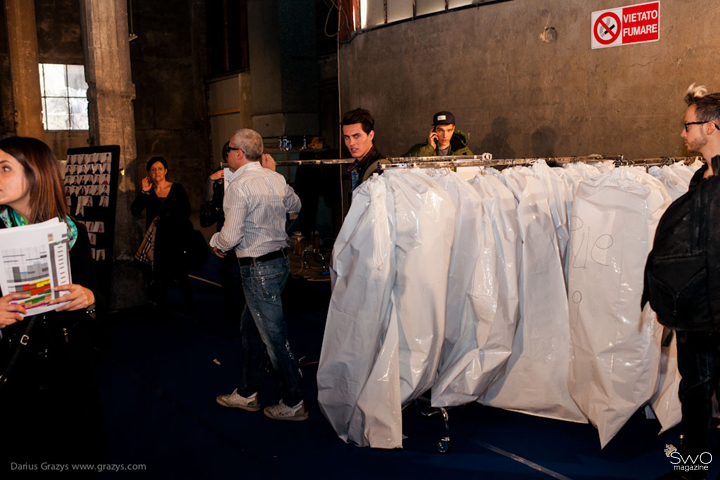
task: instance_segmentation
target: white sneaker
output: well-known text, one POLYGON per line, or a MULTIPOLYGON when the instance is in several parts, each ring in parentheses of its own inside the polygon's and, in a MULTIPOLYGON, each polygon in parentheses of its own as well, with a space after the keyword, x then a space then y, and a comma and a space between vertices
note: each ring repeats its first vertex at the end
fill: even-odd
POLYGON ((225 407, 234 408, 238 408, 253 412, 257 411, 261 408, 259 402, 257 392, 247 398, 242 396, 237 393, 237 388, 232 393, 218 396, 216 398, 217 403, 225 407))
POLYGON ((264 408, 264 414, 271 419, 293 421, 303 421, 308 419, 308 413, 304 401, 299 402, 296 406, 290 407, 284 404, 282 400, 280 400, 279 404, 264 408))

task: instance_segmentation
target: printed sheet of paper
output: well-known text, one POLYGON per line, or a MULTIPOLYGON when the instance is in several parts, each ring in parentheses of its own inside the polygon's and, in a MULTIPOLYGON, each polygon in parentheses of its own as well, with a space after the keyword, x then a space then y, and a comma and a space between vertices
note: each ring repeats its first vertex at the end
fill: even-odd
POLYGON ((60 297, 70 292, 55 292, 54 288, 59 285, 72 283, 69 256, 69 243, 67 225, 56 218, 39 224, 4 229, 0 229, 0 288, 4 294, 17 292, 31 294, 29 298, 14 302, 23 305, 27 310, 28 315, 40 314, 57 308, 62 304, 48 305, 49 300, 60 297))

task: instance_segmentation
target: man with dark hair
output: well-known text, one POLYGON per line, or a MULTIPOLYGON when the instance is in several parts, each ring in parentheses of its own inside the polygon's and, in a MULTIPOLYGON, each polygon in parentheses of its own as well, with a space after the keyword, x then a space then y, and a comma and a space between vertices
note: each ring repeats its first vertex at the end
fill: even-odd
MULTIPOLYGON (((239 296, 234 284, 234 270, 237 264, 234 250, 229 250, 225 257, 220 259, 219 275, 224 301, 224 316, 225 320, 230 322, 237 319, 235 304, 237 296, 239 298, 241 307, 244 303, 244 297, 241 289, 239 296)), ((225 220, 222 211, 224 192, 224 169, 221 164, 218 169, 209 176, 206 182, 205 191, 205 201, 210 203, 219 213, 216 226, 216 232, 221 232, 225 220)), ((229 141, 224 144, 221 152, 222 156, 222 162, 226 164, 229 153, 229 141)))
POLYGON ((360 184, 366 180, 374 173, 378 171, 378 165, 385 162, 381 153, 374 147, 373 140, 375 135, 374 128, 374 119, 368 110, 359 108, 345 113, 341 122, 344 142, 351 155, 355 160, 348 169, 351 179, 351 192, 360 184))
POLYGON ((265 372, 266 353, 279 380, 280 404, 264 408, 265 416, 279 420, 302 421, 308 418, 301 381, 301 372, 289 344, 281 297, 289 272, 289 262, 287 250, 287 235, 285 231, 286 213, 298 213, 301 207, 300 200, 282 176, 274 171, 274 161, 263 153, 263 139, 256 131, 244 129, 236 132, 230 141, 228 163, 232 173, 224 198, 225 223, 221 231, 211 237, 210 246, 221 259, 228 250, 234 250, 239 262, 246 305, 240 320, 241 347, 241 362, 238 386, 232 393, 218 396, 215 400, 222 406, 253 411, 261 409, 258 397, 265 372))
POLYGON ((454 115, 448 111, 442 111, 437 113, 433 117, 433 126, 428 136, 427 142, 414 145, 409 150, 404 156, 409 157, 451 156, 474 155, 468 146, 468 139, 467 135, 456 128, 454 115))
POLYGON ((711 159, 720 153, 720 118, 720 92, 709 94, 703 85, 696 87, 693 83, 685 94, 685 100, 688 105, 685 116, 684 130, 680 133, 689 152, 701 152, 707 163, 696 172, 689 187, 694 187, 703 178, 707 178, 716 174, 711 159))
MULTIPOLYGON (((708 458, 708 437, 712 412, 712 396, 716 392, 720 375, 720 332, 688 331, 676 330, 678 368, 681 378, 678 393, 682 408, 682 444, 678 450, 684 458, 695 458, 695 465, 702 466, 697 456, 704 455, 703 459, 708 458)), ((717 174, 720 151, 720 93, 708 94, 706 88, 691 86, 684 97, 688 106, 685 113, 684 125, 681 135, 689 152, 700 152, 706 161, 705 165, 695 173, 690 184, 691 190, 705 179, 717 174)), ((707 470, 673 470, 657 479, 705 479, 709 475, 707 470)), ((720 268, 717 264, 714 268, 720 268)))

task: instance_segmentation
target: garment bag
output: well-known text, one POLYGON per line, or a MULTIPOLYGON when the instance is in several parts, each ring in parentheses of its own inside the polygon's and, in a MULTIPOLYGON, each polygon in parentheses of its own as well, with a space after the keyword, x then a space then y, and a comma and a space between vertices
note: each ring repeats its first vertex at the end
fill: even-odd
POLYGON ((447 169, 429 170, 430 176, 448 193, 456 208, 455 233, 450 262, 446 308, 445 334, 438 371, 438 377, 432 388, 431 404, 438 407, 462 405, 476 400, 479 394, 478 388, 483 379, 483 360, 480 347, 484 347, 496 318, 498 302, 497 256, 490 217, 484 210, 481 198, 468 182, 455 173, 447 169))
MULTIPOLYGON (((669 345, 662 347, 659 373, 658 386, 655 393, 651 399, 650 404, 661 426, 660 434, 680 423, 682 416, 681 406, 678 395, 679 385, 681 378, 679 374, 677 362, 677 347, 676 336, 671 332, 672 338, 669 345)), ((645 308, 650 308, 648 303, 645 308)), ((666 329, 666 334, 670 331, 666 329)))
POLYGON ((436 377, 445 330, 445 314, 450 258, 454 235, 455 208, 448 194, 420 169, 400 170, 387 170, 384 175, 387 179, 395 200, 395 211, 394 220, 396 228, 395 248, 397 273, 393 290, 394 299, 393 312, 397 314, 400 335, 399 352, 400 379, 402 404, 406 405, 431 387, 436 377))
POLYGON ((689 185, 693 175, 697 170, 703 166, 703 162, 699 160, 695 160, 691 165, 687 165, 683 162, 676 162, 668 166, 672 169, 689 185))
POLYGON ((569 319, 563 272, 554 225, 543 186, 532 174, 523 175, 523 170, 513 168, 503 170, 508 186, 519 200, 517 211, 523 244, 520 295, 520 320, 514 339, 512 353, 503 372, 488 388, 480 400, 484 404, 534 415, 576 422, 587 422, 585 417, 569 395, 567 377, 570 354, 569 319))
POLYGON ((575 199, 571 237, 571 260, 568 290, 573 356, 568 380, 573 398, 598 430, 602 448, 606 445, 638 408, 650 399, 656 389, 660 357, 660 337, 662 328, 651 309, 641 312, 640 306, 645 262, 651 247, 655 229, 662 213, 670 203, 670 198, 661 183, 643 171, 632 168, 621 167, 580 183, 575 199))
POLYGON ((545 191, 547 197, 552 219, 555 227, 561 261, 564 266, 569 240, 569 236, 568 205, 570 193, 570 189, 563 174, 554 170, 561 170, 559 169, 550 168, 544 160, 539 160, 533 164, 531 170, 533 174, 541 183, 545 191))
MULTIPOLYGON (((686 193, 687 193, 691 176, 683 175, 681 170, 677 168, 672 168, 666 165, 661 167, 653 166, 648 169, 648 173, 659 180, 665 187, 672 200, 673 201, 686 193)), ((688 173, 691 170, 687 169, 688 173)))
POLYGON ((540 181, 544 188, 548 199, 548 203, 555 228, 559 251, 563 267, 564 279, 567 280, 567 254, 569 242, 569 212, 573 208, 569 205, 571 194, 570 188, 560 168, 550 168, 544 160, 539 160, 533 164, 531 170, 536 178, 540 181))
POLYGON ((332 268, 333 287, 323 340, 317 376, 319 406, 339 437, 348 443, 379 448, 396 448, 402 446, 401 411, 398 354, 398 326, 396 317, 391 314, 391 296, 395 274, 393 233, 394 202, 385 178, 375 175, 356 189, 352 204, 334 245, 332 268))
MULTIPOLYGON (((498 177, 491 175, 478 175, 469 182, 481 196, 484 214, 482 218, 490 220, 483 222, 484 235, 491 234, 494 245, 495 259, 481 253, 480 264, 484 279, 490 280, 494 277, 487 274, 488 270, 483 264, 494 264, 496 273, 496 304, 487 318, 479 318, 478 328, 475 334, 476 347, 466 352, 445 375, 441 374, 433 389, 433 405, 439 406, 459 404, 479 398, 505 365, 511 353, 512 345, 519 316, 518 275, 521 249, 520 234, 515 198, 498 177)), ((483 241, 488 244, 490 238, 483 241)))

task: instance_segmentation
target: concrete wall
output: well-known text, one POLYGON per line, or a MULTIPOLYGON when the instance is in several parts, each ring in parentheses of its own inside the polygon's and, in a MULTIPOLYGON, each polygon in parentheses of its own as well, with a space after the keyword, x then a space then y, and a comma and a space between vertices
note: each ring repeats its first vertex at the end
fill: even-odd
MULTIPOLYGON (((44 63, 55 63, 83 65, 84 59, 81 38, 79 4, 78 0, 35 0, 35 12, 37 28, 39 62, 44 63)), ((0 110, 2 114, 2 122, 0 126, 0 136, 16 135, 13 116, 12 88, 5 27, 4 6, 0 11, 0 23, 2 30, 0 34, 0 110)), ((66 132, 46 132, 46 141, 58 158, 64 159, 68 148, 87 147, 88 131, 68 131, 66 132)))
POLYGON ((169 164, 168 181, 181 183, 188 193, 194 211, 203 203, 204 183, 210 171, 211 160, 205 87, 203 80, 206 69, 204 2, 200 0, 133 1, 134 32, 139 37, 130 43, 132 78, 136 88, 136 99, 134 103, 137 147, 137 165, 139 178, 146 176, 146 161, 153 156, 164 156, 169 164))
POLYGON ((315 2, 310 0, 247 0, 249 57, 252 88, 253 127, 264 137, 277 137, 283 135, 314 135, 319 133, 318 112, 318 67, 316 55, 315 2))
POLYGON ((401 155, 414 143, 426 140, 433 113, 442 109, 454 112, 458 128, 470 134, 470 146, 474 153, 491 152, 495 158, 585 155, 595 153, 639 158, 686 154, 680 135, 685 107, 682 98, 686 89, 693 82, 707 85, 712 91, 720 91, 720 54, 716 33, 720 20, 720 7, 700 0, 661 0, 660 42, 591 50, 591 12, 645 2, 615 1, 517 0, 440 14, 363 33, 341 48, 341 102, 343 111, 358 107, 368 108, 376 117, 376 146, 387 156, 401 155), (546 42, 541 39, 547 26, 557 29, 557 41, 546 42))

